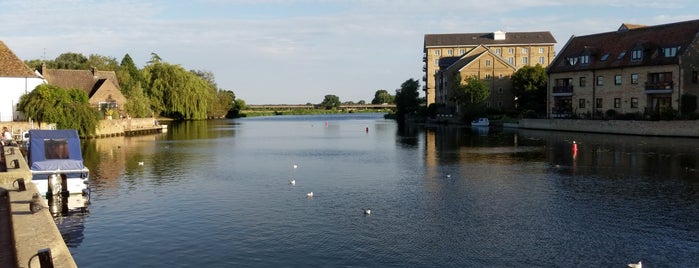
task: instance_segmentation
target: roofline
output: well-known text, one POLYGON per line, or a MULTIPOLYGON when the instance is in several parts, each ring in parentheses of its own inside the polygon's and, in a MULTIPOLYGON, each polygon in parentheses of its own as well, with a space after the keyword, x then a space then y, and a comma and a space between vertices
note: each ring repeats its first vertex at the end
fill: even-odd
POLYGON ((531 45, 535 44, 540 45, 554 45, 557 43, 506 43, 504 44, 486 44, 466 45, 456 45, 448 46, 450 45, 436 46, 435 45, 429 46, 425 46, 425 48, 430 48, 451 47, 458 47, 456 48, 463 47, 476 47, 480 45, 483 45, 488 47, 509 46, 514 46, 531 45))

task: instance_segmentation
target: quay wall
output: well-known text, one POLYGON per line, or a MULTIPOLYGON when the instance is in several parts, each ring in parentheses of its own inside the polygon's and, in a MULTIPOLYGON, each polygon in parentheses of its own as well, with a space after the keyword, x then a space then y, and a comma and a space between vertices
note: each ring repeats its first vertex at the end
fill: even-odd
POLYGON ((655 136, 678 137, 686 137, 699 138, 699 120, 650 121, 616 120, 585 120, 563 119, 521 119, 518 123, 516 127, 520 128, 563 131, 582 132, 632 135, 655 136))
MULTIPOLYGON (((153 118, 122 118, 124 119, 100 120, 97 126, 95 134, 86 138, 95 138, 117 136, 126 135, 129 133, 134 132, 141 133, 158 132, 162 130, 163 126, 153 118)), ((38 123, 22 122, 1 122, 0 127, 4 126, 8 127, 15 137, 15 141, 21 139, 21 133, 30 129, 51 129, 52 125, 43 122, 40 126, 38 123)))
MULTIPOLYGON (((19 149, 15 146, 6 146, 2 148, 6 162, 6 172, 0 172, 0 187, 8 190, 10 202, 11 220, 17 259, 17 267, 40 267, 40 263, 36 255, 39 250, 50 249, 54 267, 61 267, 72 268, 77 266, 55 223, 44 198, 40 202, 44 208, 34 213, 30 211, 30 203, 33 194, 38 193, 38 189, 31 181, 32 177, 28 165, 19 149), (18 191, 15 179, 24 178, 26 191, 18 191), (9 165, 14 160, 18 160, 19 166, 9 165)), ((0 235, 0 239, 9 239, 11 238, 0 235)))

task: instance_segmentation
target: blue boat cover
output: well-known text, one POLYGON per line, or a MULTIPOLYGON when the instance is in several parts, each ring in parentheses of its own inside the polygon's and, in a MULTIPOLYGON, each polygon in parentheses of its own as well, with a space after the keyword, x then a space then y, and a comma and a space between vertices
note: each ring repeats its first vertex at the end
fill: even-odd
POLYGON ((35 171, 73 170, 80 170, 84 168, 83 160, 81 150, 80 139, 76 130, 71 129, 69 130, 30 130, 29 133, 29 154, 30 170, 35 171))

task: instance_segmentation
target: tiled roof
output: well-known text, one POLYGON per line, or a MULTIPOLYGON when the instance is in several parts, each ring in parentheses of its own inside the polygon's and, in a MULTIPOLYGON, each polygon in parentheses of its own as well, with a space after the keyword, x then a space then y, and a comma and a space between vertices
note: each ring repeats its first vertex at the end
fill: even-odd
POLYGON ((632 28, 620 27, 618 31, 573 37, 568 41, 549 67, 549 73, 628 67, 643 66, 678 64, 679 58, 694 40, 699 31, 699 20, 688 21, 652 26, 632 28), (664 57, 663 48, 678 48, 676 56, 672 57, 664 57), (632 60, 632 50, 643 50, 642 60, 632 60), (580 56, 589 56, 589 64, 581 64, 580 56), (578 59, 576 64, 570 64, 570 59, 578 59))
POLYGON ((21 60, 0 40, 0 77, 39 77, 21 60))
POLYGON ((91 97, 95 90, 105 82, 105 80, 110 80, 118 88, 119 88, 115 72, 113 71, 97 71, 93 72, 89 70, 75 70, 42 68, 41 73, 49 84, 58 86, 64 88, 76 88, 84 90, 91 97))
POLYGON ((444 34, 426 34, 424 37, 424 46, 427 47, 460 46, 475 46, 479 45, 496 46, 531 44, 555 44, 556 40, 551 33, 547 31, 541 32, 506 32, 504 40, 495 40, 494 33, 466 33, 444 34))

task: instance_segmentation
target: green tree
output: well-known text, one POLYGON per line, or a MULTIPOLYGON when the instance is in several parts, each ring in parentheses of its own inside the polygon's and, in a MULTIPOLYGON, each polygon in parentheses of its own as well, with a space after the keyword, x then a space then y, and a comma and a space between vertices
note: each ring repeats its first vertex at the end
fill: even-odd
POLYGON ((98 111, 91 107, 88 102, 88 96, 84 91, 77 89, 70 89, 66 90, 57 86, 45 84, 41 84, 32 91, 22 96, 18 104, 18 110, 24 112, 28 117, 33 118, 37 121, 39 125, 43 122, 52 123, 56 123, 58 129, 76 129, 81 136, 86 136, 94 133, 99 119, 99 115, 98 111))
POLYGON ((330 109, 337 108, 340 106, 341 102, 339 97, 335 95, 325 95, 324 99, 320 104, 320 106, 326 109, 330 109))
POLYGON ((101 71, 115 71, 118 69, 119 65, 116 58, 112 57, 104 56, 96 54, 90 54, 86 60, 83 66, 82 70, 90 70, 91 68, 95 68, 101 71))
POLYGON ((413 79, 409 79, 402 83, 400 89, 396 90, 395 98, 396 110, 396 114, 399 123, 402 123, 406 115, 418 111, 420 104, 419 92, 420 84, 418 80, 413 79))
POLYGON ((216 94, 216 98, 212 103, 212 107, 209 113, 209 118, 220 118, 224 117, 228 115, 229 111, 233 109, 235 104, 235 95, 233 91, 227 90, 219 90, 216 94))
POLYGON ((79 53, 68 52, 60 55, 53 61, 53 66, 49 66, 47 67, 58 69, 65 69, 80 70, 85 68, 88 59, 83 55, 79 53))
POLYGON ((524 66, 514 73, 512 77, 514 94, 516 99, 516 106, 518 111, 524 111, 531 110, 539 114, 546 114, 546 101, 548 77, 545 70, 541 65, 537 64, 536 66, 524 66))
POLYGON ((146 83, 146 93, 150 97, 152 110, 156 113, 171 117, 183 119, 206 119, 211 100, 216 97, 213 95, 216 91, 211 84, 191 72, 187 71, 179 65, 174 65, 164 62, 153 52, 153 58, 147 66, 143 70, 146 83))
POLYGON ((134 117, 139 118, 148 117, 152 115, 150 104, 151 103, 149 99, 145 94, 142 88, 140 83, 137 83, 135 87, 132 88, 125 104, 124 108, 126 112, 130 117, 134 117))
POLYGON ((454 77, 450 92, 452 92, 451 98, 455 101, 461 105, 477 105, 482 103, 488 99, 490 95, 489 86, 475 76, 472 76, 467 79, 463 85, 461 82, 461 77, 458 72, 454 77))
POLYGON ((373 100, 372 99, 372 104, 381 104, 386 103, 391 104, 395 101, 394 100, 395 97, 385 90, 378 90, 375 92, 375 96, 373 100))

